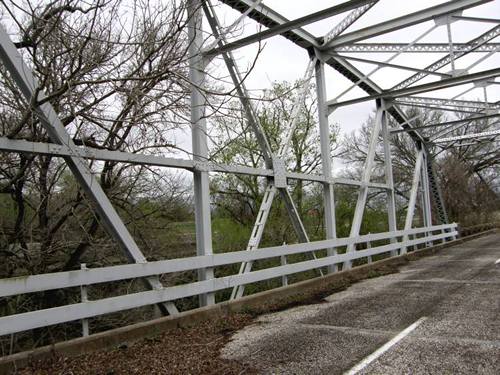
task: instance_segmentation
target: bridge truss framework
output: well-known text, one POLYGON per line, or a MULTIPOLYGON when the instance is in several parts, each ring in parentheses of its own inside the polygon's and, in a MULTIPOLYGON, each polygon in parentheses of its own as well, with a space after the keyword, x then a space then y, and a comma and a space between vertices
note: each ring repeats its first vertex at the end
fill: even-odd
POLYGON ((288 274, 317 269, 318 275, 349 269, 355 260, 386 253, 396 256, 421 245, 450 240, 457 236, 456 224, 449 224, 428 144, 447 147, 494 139, 500 134, 495 119, 499 117, 500 102, 487 102, 486 86, 499 84, 494 79, 500 75, 500 68, 469 72, 481 61, 500 51, 500 43, 489 42, 500 36, 500 20, 462 16, 462 11, 487 3, 492 0, 455 0, 351 32, 348 28, 382 0, 351 0, 291 21, 257 0, 219 0, 243 15, 230 28, 223 28, 210 0, 189 0, 189 39, 193 159, 169 158, 76 146, 52 106, 37 89, 38 84, 28 65, 21 57, 4 29, 0 28, 0 58, 27 101, 33 103, 33 108, 50 136, 51 143, 39 143, 0 137, 0 151, 52 155, 64 159, 80 185, 92 202, 105 227, 129 258, 130 264, 0 280, 0 298, 55 289, 83 286, 133 278, 143 278, 149 291, 90 301, 82 296, 82 302, 46 309, 0 317, 0 336, 81 319, 84 323, 84 335, 89 333, 87 319, 104 314, 155 304, 166 314, 177 314, 175 299, 199 295, 201 305, 215 304, 215 291, 232 288, 231 299, 241 298, 246 284, 280 277, 286 285, 288 274), (197 257, 148 262, 89 168, 88 160, 109 160, 128 163, 184 169, 193 173, 194 187, 197 257), (234 50, 279 35, 303 48, 309 59, 282 147, 276 152, 272 150, 233 54, 234 50), (209 160, 204 88, 206 66, 216 57, 221 57, 234 85, 249 124, 264 156, 265 168, 218 164, 209 160), (232 173, 261 176, 268 182, 252 233, 245 250, 222 254, 213 254, 212 243, 209 172, 232 173), (332 174, 332 161, 330 153, 328 116, 339 107, 365 101, 376 101, 376 114, 361 180, 338 178, 332 174), (297 124, 299 105, 314 77, 317 96, 322 168, 321 175, 288 172, 283 159, 290 147, 290 140, 297 124), (395 194, 391 160, 391 134, 406 132, 415 143, 415 167, 404 228, 397 228, 395 194), (288 180, 314 181, 323 185, 325 240, 311 242, 288 188, 288 180), (274 198, 279 195, 284 203, 300 243, 263 248, 259 246, 274 198), (358 196, 349 238, 336 238, 334 185, 350 185, 358 188, 358 196), (382 190, 387 198, 388 232, 364 235, 359 234, 370 189, 382 190), (408 118, 402 108, 407 106, 469 112, 465 119, 414 127, 415 118, 408 118), (366 96, 348 100, 340 100, 347 91, 332 99, 327 98, 325 68, 332 68, 365 92, 366 96), (428 21, 434 21, 432 28, 410 43, 398 44, 365 42, 371 38, 428 21), (484 90, 485 98, 483 102, 450 98, 436 98, 417 95, 470 83, 484 90), (450 25, 457 21, 491 23, 493 28, 466 43, 453 43, 450 25), (413 75, 385 91, 369 76, 382 67, 412 71, 413 75), (391 63, 399 54, 408 53, 447 53, 423 69, 391 63), (157 275, 197 269, 199 281, 171 287, 163 287, 157 275), (263 31, 232 41, 226 41, 226 30, 239 25, 248 17, 264 27, 263 31), (319 38, 304 30, 303 26, 347 12, 346 16, 325 35, 319 38), (378 140, 382 138, 385 167, 385 183, 371 182, 378 140), (483 133, 446 136, 469 121, 490 120, 488 130, 483 133), (449 40, 444 43, 419 43, 423 37, 438 27, 447 27, 449 40), (241 264, 239 274, 216 278, 213 271, 217 267, 234 263, 241 264), (472 53, 481 53, 480 59, 465 70, 455 69, 456 60, 472 53), (253 261, 281 257, 281 266, 252 271, 253 261), (395 53, 384 62, 344 54, 361 52, 395 53), (419 196, 422 200, 423 228, 412 228, 419 196), (352 64, 356 61, 376 65, 370 74, 364 74, 352 64), (307 254, 310 260, 288 264, 285 257, 294 254, 307 254), (208 22, 213 41, 204 43, 203 17, 208 22), (385 245, 358 250, 356 246, 386 239, 385 245), (429 139, 424 132, 429 127, 441 127, 441 131, 429 139), (399 127, 389 128, 388 116, 394 117, 399 127), (429 76, 438 78, 428 83, 419 82, 429 76), (327 256, 319 256, 317 251, 325 249, 327 256), (346 248, 345 253, 337 253, 338 248, 346 248))

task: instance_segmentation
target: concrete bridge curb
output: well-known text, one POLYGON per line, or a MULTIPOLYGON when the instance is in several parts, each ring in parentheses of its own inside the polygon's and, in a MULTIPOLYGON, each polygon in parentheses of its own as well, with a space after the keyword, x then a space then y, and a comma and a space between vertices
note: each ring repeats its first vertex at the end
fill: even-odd
POLYGON ((17 369, 25 367, 31 363, 53 355, 74 356, 99 350, 113 348, 145 338, 155 336, 174 328, 181 327, 190 327, 204 321, 220 319, 229 314, 241 312, 259 314, 267 312, 280 310, 295 305, 310 303, 336 291, 343 289, 355 282, 383 274, 394 272, 401 265, 419 258, 437 253, 441 249, 450 247, 489 234, 494 233, 498 230, 494 228, 451 241, 419 250, 403 255, 382 260, 337 273, 300 282, 287 286, 258 293, 235 300, 196 309, 171 316, 131 325, 43 347, 7 356, 0 358, 0 375, 12 373, 17 369))

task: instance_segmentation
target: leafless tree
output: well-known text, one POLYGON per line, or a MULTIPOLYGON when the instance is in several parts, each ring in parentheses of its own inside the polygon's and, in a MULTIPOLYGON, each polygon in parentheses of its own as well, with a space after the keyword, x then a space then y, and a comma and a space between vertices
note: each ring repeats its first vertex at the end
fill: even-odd
MULTIPOLYGON (((186 125, 186 100, 188 92, 187 70, 186 9, 182 1, 161 2, 125 1, 118 0, 85 2, 69 0, 60 0, 48 2, 6 1, 4 6, 12 21, 10 28, 26 61, 30 63, 43 90, 77 145, 136 153, 170 153, 177 147, 171 131, 186 125)), ((28 250, 27 237, 34 234, 41 253, 51 255, 58 247, 59 233, 65 230, 72 217, 82 233, 73 250, 63 249, 68 256, 61 268, 68 269, 75 267, 99 228, 99 218, 92 214, 81 190, 68 188, 68 172, 64 163, 50 156, 2 154, 1 173, 2 192, 10 195, 16 203, 17 214, 12 235, 7 239, 9 244, 18 243, 22 253, 28 250)), ((0 127, 2 136, 33 141, 49 141, 47 134, 32 111, 31 103, 23 102, 17 88, 7 74, 3 71, 0 95, 0 127)), ((146 176, 161 176, 159 184, 169 176, 154 169, 110 162, 95 163, 92 167, 110 198, 126 215, 131 196, 141 194, 146 176)), ((45 265, 39 265, 35 271, 44 272, 45 265)))
MULTIPOLYGON (((187 15, 185 0, 162 1, 98 0, 91 1, 59 0, 48 1, 6 0, 2 2, 2 17, 19 51, 30 66, 47 97, 76 144, 83 147, 147 154, 170 154, 181 151, 175 140, 189 124, 189 101, 187 15)), ((41 273, 78 268, 82 262, 100 265, 119 262, 125 259, 101 228, 100 220, 62 160, 53 156, 9 153, 0 153, 0 199, 4 207, 1 221, 0 252, 2 277, 41 273)), ((185 220, 190 214, 189 182, 182 176, 155 168, 108 161, 94 162, 90 164, 104 190, 148 257, 161 257, 153 220, 185 220)), ((0 136, 37 142, 50 142, 49 136, 32 110, 38 103, 27 103, 4 67, 0 65, 0 136)), ((16 311, 53 306, 69 296, 62 296, 56 291, 14 301, 16 311)))

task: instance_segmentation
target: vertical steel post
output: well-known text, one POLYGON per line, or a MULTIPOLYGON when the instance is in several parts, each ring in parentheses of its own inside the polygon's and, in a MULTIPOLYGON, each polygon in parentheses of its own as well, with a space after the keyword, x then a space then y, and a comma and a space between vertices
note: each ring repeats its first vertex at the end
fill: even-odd
MULTIPOLYGON (((412 187, 408 204, 407 212, 404 229, 406 230, 411 229, 413 221, 414 214, 418 192, 418 188, 420 183, 420 178, 422 170, 423 162, 423 149, 417 150, 414 172, 412 182, 412 187)), ((407 251, 407 247, 403 246, 400 253, 405 254, 407 251)), ((408 236, 403 236, 403 243, 410 237, 408 236)))
POLYGON ((426 164, 427 166, 427 160, 428 156, 424 148, 423 150, 423 155, 425 162, 422 166, 422 177, 423 211, 424 226, 428 227, 432 226, 432 220, 431 203, 429 183, 429 177, 427 171, 426 164))
MULTIPOLYGON (((432 226, 432 216, 431 205, 430 188, 428 170, 427 166, 428 162, 428 156, 427 152, 425 148, 423 148, 423 155, 425 162, 422 168, 422 180, 421 178, 422 186, 422 205, 424 226, 428 227, 432 226)), ((426 246, 432 246, 432 242, 426 242, 426 246)), ((431 234, 429 232, 425 232, 425 236, 427 237, 431 234)))
MULTIPOLYGON (((387 187, 387 201, 388 221, 389 231, 394 233, 397 229, 395 196, 394 189, 394 183, 392 167, 391 152, 390 148, 391 146, 391 137, 388 129, 386 109, 386 103, 383 99, 377 102, 377 111, 379 107, 382 111, 381 123, 382 129, 381 128, 382 133, 384 153, 385 176, 385 180, 387 187)), ((398 251, 394 249, 391 253, 392 256, 397 255, 398 251)), ((391 236, 391 243, 397 242, 397 239, 391 236)))
MULTIPOLYGON (((381 130, 383 110, 378 101, 377 102, 377 110, 368 148, 361 182, 363 182, 359 189, 357 201, 350 232, 350 237, 355 237, 359 236, 368 193, 368 187, 371 177, 371 173, 375 157, 379 134, 381 130)), ((352 261, 346 261, 343 265, 343 269, 350 269, 352 266, 352 261)), ((347 248, 347 252, 351 252, 356 250, 355 245, 349 245, 347 248)))
MULTIPOLYGON (((322 171, 326 181, 323 184, 323 193, 325 229, 326 239, 331 239, 336 238, 336 223, 335 210, 334 185, 329 181, 332 177, 332 164, 330 151, 331 147, 330 142, 330 132, 328 120, 328 111, 326 107, 326 89, 325 80, 324 63, 318 59, 315 72, 319 123, 321 149, 322 171)), ((328 256, 337 254, 336 248, 330 248, 326 250, 328 256)), ((337 271, 337 265, 330 265, 328 268, 328 274, 337 271)))
MULTIPOLYGON (((189 0, 188 4, 189 74, 191 85, 191 103, 192 151, 194 160, 204 162, 208 159, 207 126, 205 116, 205 98, 202 89, 205 77, 203 59, 201 52, 203 42, 201 0, 189 0)), ((208 171, 195 169, 193 173, 195 216, 197 255, 209 255, 213 254, 212 245, 210 199, 208 171)), ((198 270, 198 277, 200 281, 214 278, 213 269, 206 268, 198 270)), ((200 306, 215 304, 215 297, 213 293, 200 295, 200 306)))

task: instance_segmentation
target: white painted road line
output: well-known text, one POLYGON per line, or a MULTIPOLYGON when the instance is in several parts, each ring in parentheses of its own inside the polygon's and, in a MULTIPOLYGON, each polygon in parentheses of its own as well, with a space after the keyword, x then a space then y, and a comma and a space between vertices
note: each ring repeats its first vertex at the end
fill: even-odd
POLYGON ((500 258, 496 260, 495 263, 496 264, 500 264, 500 258))
POLYGON ((403 339, 420 325, 424 321, 428 318, 422 317, 414 323, 401 332, 388 342, 364 359, 359 363, 348 371, 343 374, 346 375, 355 375, 366 367, 386 352, 393 346, 403 339))

